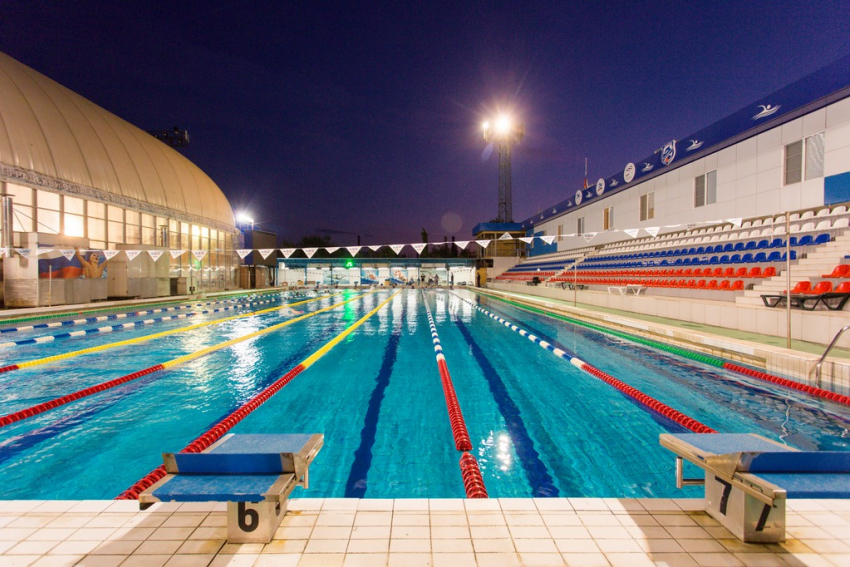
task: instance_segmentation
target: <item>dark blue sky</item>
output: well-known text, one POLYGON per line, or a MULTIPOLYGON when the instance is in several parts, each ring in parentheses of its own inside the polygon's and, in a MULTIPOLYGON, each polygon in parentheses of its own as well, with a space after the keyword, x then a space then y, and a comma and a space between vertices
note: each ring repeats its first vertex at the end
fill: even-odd
POLYGON ((585 157, 589 158, 589 181, 614 173, 674 138, 679 139, 850 52, 850 1, 698 2, 448 2, 444 3, 232 2, 201 0, 178 2, 4 2, 0 31, 1 50, 144 129, 188 128, 192 142, 185 154, 216 181, 235 208, 250 211, 262 227, 292 239, 332 228, 337 245, 353 244, 360 233, 364 244, 416 242, 423 227, 438 241, 445 235, 468 239, 472 226, 497 214, 497 157, 486 155, 480 121, 500 110, 512 110, 525 124, 526 137, 513 154, 514 221, 519 221, 575 192, 583 182, 585 157))

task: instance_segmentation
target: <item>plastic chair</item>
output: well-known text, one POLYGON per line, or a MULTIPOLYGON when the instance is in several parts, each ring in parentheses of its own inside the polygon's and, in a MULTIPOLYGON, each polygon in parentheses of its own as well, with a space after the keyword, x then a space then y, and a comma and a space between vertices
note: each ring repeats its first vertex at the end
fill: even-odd
MULTIPOLYGON (((798 282, 795 286, 791 291, 791 294, 805 294, 811 291, 812 287, 810 281, 804 280, 805 281, 798 282)), ((783 295, 787 294, 787 290, 783 290, 783 295)))
POLYGON ((729 290, 731 285, 729 280, 728 280, 723 279, 720 283, 718 287, 719 290, 729 290))
POLYGON ((740 267, 735 273, 734 277, 740 278, 744 278, 747 277, 747 272, 748 272, 746 267, 740 267))
POLYGON ((831 238, 829 234, 830 233, 825 233, 818 235, 814 240, 813 245, 819 245, 824 244, 828 242, 830 242, 831 238))
POLYGON ((735 277, 735 268, 731 267, 729 267, 725 269, 725 270, 722 277, 726 278, 730 278, 735 277))
POLYGON ((762 274, 760 266, 756 266, 752 268, 747 276, 749 278, 759 278, 763 277, 762 274))
POLYGON ((706 280, 699 280, 696 287, 699 289, 702 289, 706 288, 707 283, 706 280))
POLYGON ((707 285, 707 289, 717 289, 718 287, 718 281, 716 280, 711 280, 707 285))
POLYGON ((831 274, 823 275, 820 277, 824 278, 841 278, 850 277, 850 265, 846 264, 842 264, 835 267, 831 274))
POLYGON ((774 277, 776 274, 776 268, 772 266, 768 266, 770 267, 765 268, 763 272, 762 273, 762 277, 766 278, 770 277, 774 277))
POLYGON ((744 290, 744 282, 741 280, 736 280, 731 286, 729 289, 731 291, 740 291, 744 290))

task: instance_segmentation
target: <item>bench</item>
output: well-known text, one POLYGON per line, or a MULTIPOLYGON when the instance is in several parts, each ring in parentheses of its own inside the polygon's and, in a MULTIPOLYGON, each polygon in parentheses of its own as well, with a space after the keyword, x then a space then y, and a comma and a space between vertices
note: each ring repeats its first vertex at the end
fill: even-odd
POLYGON ((308 468, 323 444, 322 434, 246 434, 238 435, 230 434, 223 437, 202 453, 163 453, 163 459, 167 475, 139 495, 140 509, 145 509, 157 502, 227 502, 227 525, 228 541, 235 543, 267 543, 271 541, 287 510, 287 499, 296 486, 309 487, 308 468))
POLYGON ((660 444, 676 454, 676 486, 701 485, 705 487, 706 511, 743 542, 776 542, 785 540, 785 503, 787 498, 844 499, 850 498, 850 451, 828 451, 808 452, 800 451, 754 434, 660 434, 660 444), (684 459, 704 470, 704 479, 684 479, 684 459))

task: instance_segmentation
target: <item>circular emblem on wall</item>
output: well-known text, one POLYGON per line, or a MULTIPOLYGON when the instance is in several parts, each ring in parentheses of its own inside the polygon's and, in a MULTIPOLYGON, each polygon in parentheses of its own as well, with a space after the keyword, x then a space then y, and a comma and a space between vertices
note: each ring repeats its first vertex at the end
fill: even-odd
POLYGON ((674 159, 676 155, 676 144, 675 140, 668 143, 662 148, 661 155, 661 161, 665 166, 670 164, 674 159))
POLYGON ((624 179, 626 183, 631 182, 634 178, 636 169, 634 163, 628 163, 624 171, 624 179))
POLYGON ((596 194, 598 195, 602 195, 605 189, 605 179, 601 178, 597 181, 596 186, 596 194))
POLYGON ((580 205, 583 197, 582 190, 578 190, 576 193, 575 198, 575 203, 576 205, 580 205))

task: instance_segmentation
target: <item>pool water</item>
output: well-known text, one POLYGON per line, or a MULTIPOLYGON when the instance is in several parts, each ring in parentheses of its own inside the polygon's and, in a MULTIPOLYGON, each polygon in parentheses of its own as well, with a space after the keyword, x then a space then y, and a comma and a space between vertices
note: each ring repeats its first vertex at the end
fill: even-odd
MULTIPOLYGON (((724 433, 754 432, 804 450, 850 450, 850 409, 534 313, 464 290, 404 291, 233 429, 232 433, 324 433, 325 445, 311 468, 311 490, 298 492, 301 497, 434 498, 465 497, 424 304, 430 307, 488 493, 493 497, 651 497, 698 496, 701 488, 675 489, 673 455, 658 445, 658 434, 685 430, 472 308, 474 302, 689 416, 724 433)), ((352 290, 294 307, 309 313, 353 297, 352 302, 277 330, 0 429, 0 478, 5 499, 102 499, 115 497, 161 463, 161 452, 178 451, 392 295, 390 291, 368 293, 352 290)), ((285 321, 296 315, 287 310, 235 319, 159 339, 0 374, 0 414, 7 414, 285 321)), ((284 304, 281 298, 274 303, 113 332, 0 349, 0 366, 33 360, 284 304)), ((14 333, 18 339, 62 332, 64 328, 14 333)))

